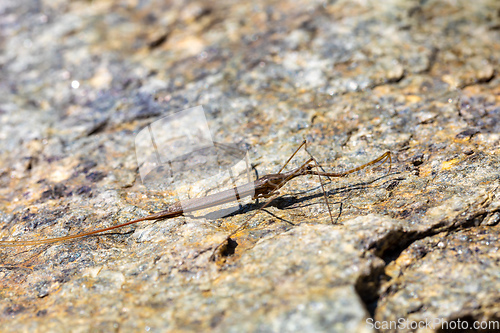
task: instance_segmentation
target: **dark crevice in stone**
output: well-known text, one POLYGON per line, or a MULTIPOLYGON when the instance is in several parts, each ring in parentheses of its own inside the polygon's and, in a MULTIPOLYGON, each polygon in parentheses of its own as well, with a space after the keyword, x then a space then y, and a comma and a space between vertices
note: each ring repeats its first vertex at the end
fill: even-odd
POLYGON ((233 255, 235 252, 235 250, 238 245, 238 243, 234 240, 230 238, 228 238, 226 243, 224 245, 220 252, 221 256, 225 257, 233 255))
POLYGON ((370 245, 369 250, 372 250, 373 254, 382 259, 387 264, 397 259, 403 251, 410 247, 415 242, 428 237, 444 232, 450 233, 459 230, 467 229, 481 225, 481 222, 489 215, 496 213, 496 211, 489 212, 485 211, 480 211, 470 215, 457 218, 454 223, 446 224, 443 222, 424 232, 415 231, 407 232, 403 230, 396 230, 387 234, 387 235, 370 245))
POLYGON ((460 89, 463 89, 470 86, 478 85, 483 84, 487 84, 491 82, 496 77, 495 72, 494 70, 491 75, 483 78, 477 78, 471 82, 466 82, 459 86, 460 89))
POLYGON ((148 46, 150 50, 157 48, 163 44, 167 41, 170 35, 171 31, 168 31, 156 39, 150 42, 148 46))
POLYGON ((236 241, 231 238, 227 238, 224 242, 218 246, 212 255, 211 255, 209 260, 215 262, 219 261, 221 259, 226 258, 235 254, 235 251, 238 245, 239 245, 236 241))
POLYGON ((434 235, 432 232, 420 233, 416 231, 410 232, 406 232, 399 230, 388 234, 370 247, 370 250, 372 250, 373 254, 382 259, 385 263, 387 265, 398 258, 402 252, 415 242, 426 237, 434 235))
POLYGON ((101 120, 92 125, 88 130, 86 134, 89 136, 97 134, 102 132, 105 130, 108 123, 108 118, 101 120))
MULTIPOLYGON (((392 279, 385 274, 385 267, 400 256, 402 252, 409 248, 414 243, 423 239, 443 232, 450 233, 460 230, 463 230, 478 226, 489 216, 498 212, 499 210, 489 212, 482 210, 462 217, 461 215, 455 219, 454 223, 447 224, 443 221, 432 228, 424 232, 413 231, 409 232, 402 230, 396 230, 389 233, 369 246, 367 251, 369 251, 384 261, 385 265, 376 266, 372 266, 368 273, 359 276, 355 284, 355 290, 362 301, 371 318, 374 318, 381 295, 381 286, 392 279)), ((421 259, 428 253, 424 250, 421 255, 421 259)))
POLYGON ((364 274, 359 276, 354 286, 357 293, 360 298, 364 304, 366 309, 370 315, 374 319, 375 311, 378 305, 379 295, 380 288, 382 283, 388 280, 384 272, 385 266, 381 265, 374 267, 372 266, 368 274, 364 274))

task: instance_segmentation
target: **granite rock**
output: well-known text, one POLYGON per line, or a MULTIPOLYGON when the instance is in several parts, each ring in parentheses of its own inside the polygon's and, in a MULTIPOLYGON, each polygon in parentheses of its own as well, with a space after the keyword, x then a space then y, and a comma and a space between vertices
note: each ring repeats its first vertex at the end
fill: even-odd
MULTIPOLYGON (((305 138, 310 152, 325 169, 342 171, 362 165, 390 150, 393 162, 377 165, 342 178, 323 179, 332 218, 316 176, 293 179, 261 212, 258 208, 271 199, 230 204, 225 217, 214 219, 212 211, 153 222, 143 222, 97 236, 44 245, 15 247, 0 246, 0 326, 2 332, 176 332, 180 331, 275 332, 444 332, 443 327, 386 327, 381 324, 403 319, 411 323, 439 318, 450 321, 500 323, 500 263, 499 259, 500 185, 500 5, 494 0, 464 1, 259 1, 253 2, 97 1, 4 1, 0 6, 0 241, 31 240, 70 235, 123 223, 160 210, 176 201, 176 195, 201 196, 210 192, 210 186, 180 182, 160 192, 142 185, 134 144, 140 129, 172 113, 203 104, 213 140, 247 150, 258 175, 276 173, 305 138), (223 242, 224 248, 211 260, 215 247, 223 242), (229 241, 225 239, 241 225, 245 225, 229 241)), ((300 166, 309 156, 302 150, 286 169, 300 166)), ((480 332, 497 332, 491 327, 480 332)))

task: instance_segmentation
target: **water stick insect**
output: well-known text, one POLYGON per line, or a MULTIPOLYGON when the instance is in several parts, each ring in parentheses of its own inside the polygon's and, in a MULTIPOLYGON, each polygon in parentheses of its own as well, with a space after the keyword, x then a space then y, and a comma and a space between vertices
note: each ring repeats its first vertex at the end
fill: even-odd
MULTIPOLYGON (((89 231, 77 234, 59 237, 30 240, 0 241, 0 246, 8 247, 31 246, 61 242, 95 235, 144 221, 167 219, 181 216, 188 212, 197 211, 231 202, 242 198, 251 196, 255 199, 268 198, 277 196, 280 188, 293 179, 301 176, 314 175, 319 176, 320 182, 329 212, 332 223, 334 223, 328 203, 327 197, 320 177, 342 177, 366 168, 379 162, 384 163, 388 161, 392 164, 391 153, 388 151, 375 159, 358 167, 338 173, 321 171, 318 163, 311 154, 309 159, 299 167, 291 171, 283 172, 286 166, 302 147, 309 153, 306 148, 306 141, 303 142, 290 157, 279 171, 275 174, 268 174, 263 176, 252 182, 203 197, 184 200, 181 202, 177 202, 169 206, 165 210, 123 223, 108 227, 89 231)), ((263 205, 243 224, 227 236, 224 242, 216 246, 213 252, 212 258, 214 258, 217 251, 221 249, 226 242, 234 235, 247 227, 251 219, 262 209, 268 206, 272 201, 272 199, 263 205)))

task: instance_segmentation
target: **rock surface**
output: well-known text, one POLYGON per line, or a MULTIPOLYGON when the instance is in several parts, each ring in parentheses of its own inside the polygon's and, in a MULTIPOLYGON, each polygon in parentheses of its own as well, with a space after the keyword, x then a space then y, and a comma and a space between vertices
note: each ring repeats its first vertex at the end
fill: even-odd
MULTIPOLYGON (((231 332, 376 332, 375 321, 380 332, 441 332, 440 328, 383 327, 383 322, 403 320, 416 322, 440 318, 449 321, 500 323, 500 28, 500 4, 496 1, 313 1, 202 2, 144 1, 6 1, 0 4, 0 240, 11 241, 64 236, 119 224, 161 210, 175 201, 172 191, 154 191, 142 185, 134 148, 135 137, 145 126, 174 112, 203 104, 214 141, 246 147, 259 174, 275 173, 304 139, 308 140, 308 149, 327 170, 344 170, 361 165, 390 150, 393 155, 391 170, 387 163, 344 177, 323 180, 334 222, 333 226, 317 177, 302 177, 289 182, 262 212, 256 203, 243 203, 238 211, 220 219, 190 215, 154 222, 142 222, 103 235, 53 244, 17 247, 0 246, 0 326, 2 332, 218 331, 231 332), (248 225, 231 237, 231 242, 211 260, 212 251, 243 223, 248 225)), ((309 157, 302 150, 287 169, 300 166, 309 157)), ((199 187, 193 186, 189 190, 201 197, 199 187)), ((476 331, 497 332, 491 328, 476 331)))

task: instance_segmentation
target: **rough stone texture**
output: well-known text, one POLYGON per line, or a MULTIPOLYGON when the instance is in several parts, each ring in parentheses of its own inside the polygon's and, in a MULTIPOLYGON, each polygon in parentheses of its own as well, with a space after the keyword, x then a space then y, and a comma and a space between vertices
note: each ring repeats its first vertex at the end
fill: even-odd
MULTIPOLYGON (((106 235, 49 245, 25 247, 0 247, 0 331, 80 332, 143 331, 375 332, 366 321, 445 319, 472 323, 476 320, 500 321, 500 259, 499 255, 500 189, 500 4, 496 1, 265 1, 249 2, 93 1, 1 1, 0 8, 0 239, 21 240, 61 236, 113 225, 155 212, 175 201, 171 192, 150 191, 140 184, 133 141, 140 128, 170 113, 203 104, 215 141, 236 143, 248 148, 259 175, 276 172, 305 137, 309 142, 309 149, 325 168, 341 170, 370 161, 389 149, 394 154, 390 173, 387 164, 340 179, 327 180, 325 186, 336 224, 332 225, 316 176, 292 181, 263 212, 250 202, 235 214, 213 221, 188 216, 155 222, 144 222, 106 235), (231 231, 249 220, 248 226, 233 237, 238 246, 210 261, 212 251, 231 231)), ((380 328, 381 332, 439 331, 430 329, 380 328)), ((299 166, 308 156, 301 152, 291 164, 299 166)))

